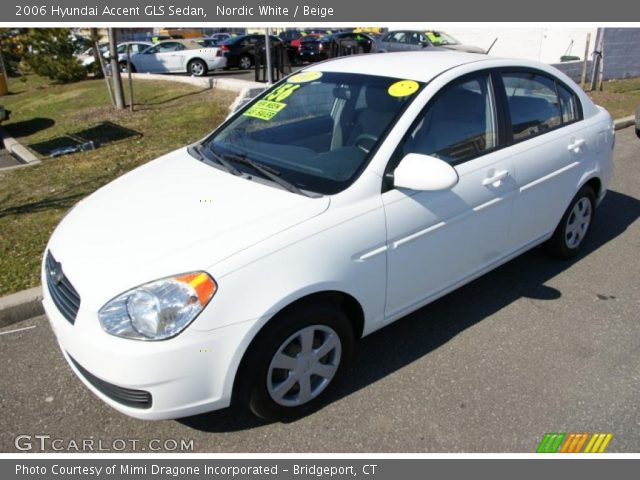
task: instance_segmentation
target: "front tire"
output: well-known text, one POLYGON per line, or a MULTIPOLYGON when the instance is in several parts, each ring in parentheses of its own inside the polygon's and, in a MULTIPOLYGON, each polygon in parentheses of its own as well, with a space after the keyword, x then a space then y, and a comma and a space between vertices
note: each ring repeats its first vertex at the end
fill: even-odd
POLYGON ((198 59, 195 59, 190 61, 187 67, 187 70, 190 75, 197 77, 201 77, 207 74, 207 67, 206 63, 202 60, 198 59))
POLYGON ((569 205, 554 233, 547 244, 548 249, 552 255, 562 259, 568 259, 578 254, 589 231, 594 218, 596 202, 596 195, 592 187, 585 185, 578 192, 569 205))
POLYGON ((257 416, 268 421, 289 421, 303 416, 318 408, 329 391, 341 378, 353 352, 354 334, 350 321, 342 309, 331 303, 325 304, 316 303, 297 306, 284 312, 270 322, 254 341, 246 354, 238 373, 238 399, 257 416))

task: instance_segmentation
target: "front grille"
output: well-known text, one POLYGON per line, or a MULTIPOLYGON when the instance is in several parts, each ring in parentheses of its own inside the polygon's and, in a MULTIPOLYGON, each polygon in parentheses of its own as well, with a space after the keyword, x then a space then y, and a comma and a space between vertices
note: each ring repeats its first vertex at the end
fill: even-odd
POLYGON ((152 404, 152 397, 150 393, 146 391, 132 389, 116 386, 98 378, 89 372, 80 365, 69 355, 70 360, 77 369, 87 381, 99 391, 111 399, 117 402, 130 407, 145 409, 151 408, 152 404))
POLYGON ((46 261, 46 271, 47 287, 54 303, 64 317, 72 324, 75 322, 80 304, 80 296, 63 272, 61 264, 55 260, 51 252, 47 252, 46 261))

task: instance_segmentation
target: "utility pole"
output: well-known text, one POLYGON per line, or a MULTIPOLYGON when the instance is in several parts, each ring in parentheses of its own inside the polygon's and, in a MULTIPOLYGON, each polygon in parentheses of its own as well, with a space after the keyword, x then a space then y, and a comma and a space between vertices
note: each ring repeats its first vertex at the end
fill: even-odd
POLYGON ((121 78, 118 58, 116 33, 115 28, 108 28, 109 38, 109 47, 110 55, 111 71, 113 82, 113 88, 116 106, 117 109, 125 109, 124 91, 121 78))

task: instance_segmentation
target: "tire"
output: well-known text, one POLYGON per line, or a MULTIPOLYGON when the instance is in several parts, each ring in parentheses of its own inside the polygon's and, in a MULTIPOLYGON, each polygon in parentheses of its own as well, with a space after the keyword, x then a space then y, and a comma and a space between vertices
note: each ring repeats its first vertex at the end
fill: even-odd
MULTIPOLYGON (((119 64, 120 72, 123 73, 128 73, 127 66, 127 62, 120 62, 119 64)), ((131 62, 131 68, 133 74, 134 72, 135 74, 136 70, 133 64, 131 62)))
POLYGON ((252 62, 250 57, 246 55, 242 55, 244 56, 241 56, 238 62, 238 67, 242 70, 248 70, 252 67, 252 62))
POLYGON ((188 63, 187 68, 187 73, 196 77, 201 77, 206 75, 208 70, 206 64, 203 60, 199 59, 193 59, 188 63))
POLYGON ((635 132, 636 130, 636 133, 637 137, 640 138, 640 128, 636 128, 635 132))
POLYGON ((569 205, 554 233, 547 243, 547 249, 554 256, 561 259, 567 259, 573 257, 578 254, 588 234, 594 219, 596 202, 596 195, 592 187, 585 185, 578 192, 569 205))
POLYGON ((290 421, 301 417, 317 409, 333 386, 341 379, 352 355, 354 344, 354 333, 347 315, 337 306, 330 302, 301 305, 284 311, 275 318, 260 332, 247 351, 237 374, 236 399, 250 409, 256 416, 269 421, 290 421))

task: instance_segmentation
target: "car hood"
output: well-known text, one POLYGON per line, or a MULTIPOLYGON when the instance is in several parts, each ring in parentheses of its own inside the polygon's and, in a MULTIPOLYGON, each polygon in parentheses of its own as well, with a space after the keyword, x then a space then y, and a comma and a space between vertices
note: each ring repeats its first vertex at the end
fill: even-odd
POLYGON ((311 198, 289 192, 260 181, 237 177, 192 158, 185 149, 180 149, 134 170, 102 188, 79 203, 60 223, 51 239, 48 247, 82 298, 84 308, 97 309, 114 296, 140 284, 160 278, 190 271, 210 269, 216 263, 271 236, 324 212, 329 206, 329 197, 311 198))

